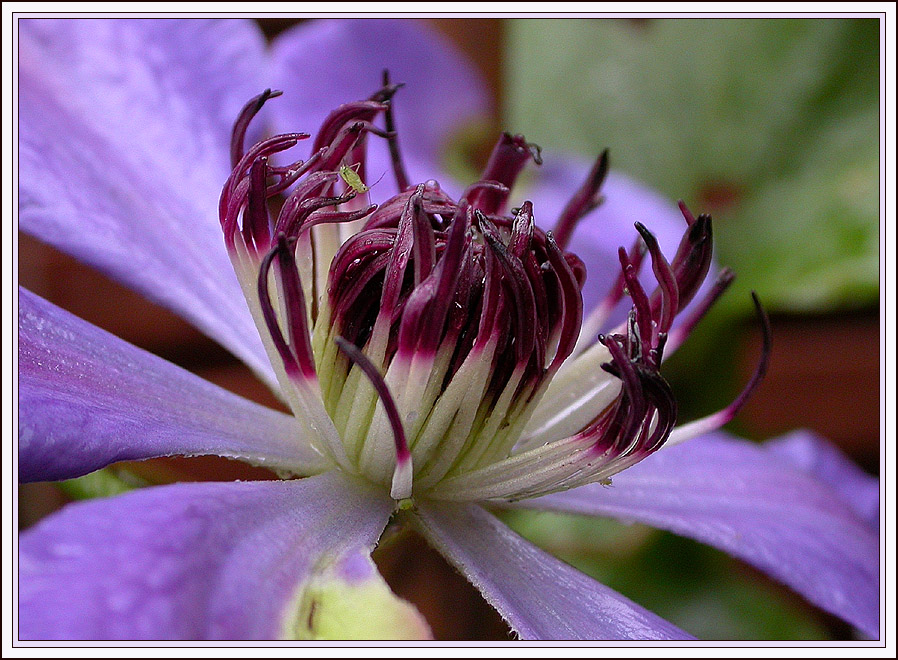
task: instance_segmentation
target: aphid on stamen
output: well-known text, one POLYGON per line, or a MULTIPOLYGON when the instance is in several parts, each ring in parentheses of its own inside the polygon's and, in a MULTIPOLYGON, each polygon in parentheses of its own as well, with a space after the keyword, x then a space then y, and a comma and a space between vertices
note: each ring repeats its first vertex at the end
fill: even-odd
POLYGON ((341 165, 339 169, 339 175, 348 186, 358 193, 363 193, 367 192, 371 189, 364 184, 358 172, 358 169, 361 163, 357 163, 352 166, 341 165))
MULTIPOLYGON (((351 189, 360 194, 367 193, 372 188, 364 183, 358 173, 358 169, 361 163, 355 163, 354 165, 348 166, 344 164, 340 166, 338 172, 341 178, 351 189)), ((372 186, 377 184, 384 177, 383 173, 372 186)))

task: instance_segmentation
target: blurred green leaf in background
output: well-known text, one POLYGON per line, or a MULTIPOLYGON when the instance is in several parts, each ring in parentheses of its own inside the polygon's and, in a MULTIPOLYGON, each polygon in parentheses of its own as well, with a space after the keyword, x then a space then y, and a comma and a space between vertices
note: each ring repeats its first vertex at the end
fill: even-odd
POLYGON ((734 290, 721 304, 735 314, 748 311, 748 288, 756 289, 770 311, 818 311, 876 306, 878 300, 879 112, 879 22, 874 19, 730 19, 525 19, 510 21, 506 65, 507 123, 545 147, 567 149, 590 157, 609 146, 613 166, 653 186, 672 199, 683 199, 697 212, 710 212, 715 218, 719 262, 733 267, 739 275, 734 290))

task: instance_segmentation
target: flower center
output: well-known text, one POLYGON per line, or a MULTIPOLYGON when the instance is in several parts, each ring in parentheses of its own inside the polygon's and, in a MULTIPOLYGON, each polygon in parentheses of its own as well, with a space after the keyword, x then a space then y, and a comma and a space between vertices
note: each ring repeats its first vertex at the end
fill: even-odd
POLYGON ((650 231, 637 224, 641 239, 630 253, 620 249, 621 275, 603 305, 584 322, 581 289, 586 279, 583 261, 563 249, 576 222, 600 202, 598 192, 608 168, 605 153, 557 221, 555 235, 536 227, 532 202, 507 211, 509 192, 527 161, 541 162, 540 150, 520 136, 502 135, 480 180, 453 201, 434 180, 409 186, 400 155, 389 103, 398 86, 386 85, 367 100, 341 106, 325 120, 307 160, 276 167, 271 158, 309 136, 296 133, 272 137, 242 151, 246 127, 265 101, 279 94, 267 91, 246 105, 235 126, 232 148, 233 171, 224 187, 219 210, 228 250, 288 402, 316 448, 341 468, 388 487, 396 500, 420 495, 459 500, 529 497, 607 478, 661 447, 677 419, 674 398, 658 370, 674 317, 696 292, 710 266, 710 218, 684 213, 689 227, 672 264, 665 259, 650 231), (369 133, 387 140, 399 193, 378 206, 362 203, 371 188, 365 183, 366 143, 369 133), (634 302, 628 321, 613 334, 594 336, 603 318, 626 291, 634 302), (637 276, 645 250, 649 252, 658 289, 647 295, 637 276), (268 208, 275 197, 283 201, 274 217, 268 208), (371 123, 383 112, 388 131, 371 123))

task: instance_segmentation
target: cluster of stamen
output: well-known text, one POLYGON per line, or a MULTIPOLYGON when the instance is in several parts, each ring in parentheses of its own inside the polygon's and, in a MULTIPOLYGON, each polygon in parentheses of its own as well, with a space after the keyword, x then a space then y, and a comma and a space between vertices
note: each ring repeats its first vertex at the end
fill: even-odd
MULTIPOLYGON (((584 324, 581 292, 586 268, 575 255, 564 250, 576 222, 600 203, 599 191, 608 169, 604 153, 549 233, 535 226, 532 202, 507 210, 509 192, 527 161, 541 162, 539 149, 519 136, 502 135, 481 178, 454 201, 433 180, 408 186, 389 103, 398 88, 385 78, 384 87, 369 99, 339 107, 325 120, 307 160, 276 166, 271 159, 309 136, 298 132, 262 140, 244 153, 243 142, 250 120, 275 93, 268 91, 248 103, 235 125, 232 147, 233 171, 223 189, 220 210, 226 245, 289 403, 317 449, 343 469, 387 486, 396 500, 418 495, 451 500, 511 499, 534 496, 605 479, 654 452, 671 436, 676 420, 676 402, 659 369, 675 317, 696 294, 711 265, 711 218, 684 213, 688 228, 673 261, 668 263, 652 234, 641 223, 633 250, 620 250, 621 275, 604 301, 584 324), (378 206, 361 202, 366 159, 366 141, 369 134, 387 139, 399 193, 378 206), (607 335, 595 333, 626 291, 634 302, 626 323, 607 335), (649 295, 637 277, 646 251, 658 286, 649 295), (371 123, 383 112, 386 131, 371 123)), ((728 272, 684 325, 691 327, 732 279, 728 272)))

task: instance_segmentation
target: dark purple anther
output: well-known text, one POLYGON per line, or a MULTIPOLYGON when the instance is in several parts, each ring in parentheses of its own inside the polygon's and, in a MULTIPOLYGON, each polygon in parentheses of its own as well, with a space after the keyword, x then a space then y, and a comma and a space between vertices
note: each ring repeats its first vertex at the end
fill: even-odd
POLYGON ((670 342, 671 350, 676 350, 689 335, 698 323, 707 313, 714 304, 729 287, 735 278, 735 274, 730 268, 724 268, 718 275, 717 279, 711 289, 705 295, 701 301, 696 304, 687 317, 682 319, 678 326, 670 332, 670 342))
POLYGON ((277 257, 278 248, 276 247, 264 256, 261 262, 257 286, 257 292, 261 310, 272 341, 280 357, 287 375, 291 379, 299 376, 301 372, 297 359, 291 350, 281 330, 268 288, 268 276, 273 262, 277 257))
POLYGON ((751 294, 757 315, 762 327, 762 349, 758 364, 751 378, 740 393, 724 411, 727 419, 722 423, 726 423, 733 419, 763 379, 768 369, 772 345, 772 333, 769 319, 756 293, 752 290, 751 294))
POLYGON ((268 156, 292 148, 301 140, 310 137, 307 133, 291 133, 272 137, 258 143, 245 153, 234 168, 225 185, 225 189, 232 189, 244 176, 254 161, 263 156, 268 156))
POLYGON ((390 253, 390 259, 385 274, 381 297, 381 308, 379 313, 389 319, 398 303, 407 265, 412 255, 414 240, 414 226, 416 215, 421 213, 420 206, 424 191, 424 185, 420 184, 408 199, 399 222, 398 232, 390 253))
POLYGON ((267 199, 268 157, 262 156, 254 161, 250 169, 246 211, 244 215, 242 232, 247 245, 252 245, 262 250, 267 249, 270 243, 270 232, 267 199))
MULTIPOLYGON (((343 163, 349 153, 362 145, 367 133, 371 133, 381 137, 389 137, 387 133, 366 121, 358 121, 342 128, 333 142, 328 146, 324 147, 320 162, 316 169, 325 170, 337 170, 343 163)), ((354 162, 361 163, 360 159, 354 162)))
POLYGON ((553 233, 549 232, 546 237, 548 259, 556 276, 556 280, 561 288, 561 302, 563 303, 561 317, 561 326, 557 351, 549 370, 554 371, 569 357, 574 348, 582 322, 583 310, 583 302, 580 290, 581 281, 569 264, 568 260, 555 241, 553 233))
POLYGON ((609 166, 608 151, 606 148, 598 158, 587 176, 586 180, 570 200, 561 213, 554 230, 556 241, 562 249, 566 248, 575 227, 579 220, 599 205, 602 200, 600 193, 601 187, 607 175, 609 166))
POLYGON ((584 263, 575 253, 568 252, 564 253, 564 257, 576 279, 578 288, 582 290, 587 280, 587 269, 584 263))
MULTIPOLYGON (((683 308, 690 302, 706 277, 711 265, 713 248, 711 219, 709 215, 702 214, 689 224, 689 228, 681 241, 676 254, 671 264, 676 277, 679 294, 679 307, 683 308)), ((688 223, 691 216, 687 209, 684 213, 688 223)))
POLYGON ((534 230, 533 215, 533 206, 531 202, 525 201, 517 211, 513 222, 511 236, 508 245, 509 250, 516 258, 522 259, 529 250, 533 235, 534 230))
POLYGON ((306 208, 296 224, 290 227, 287 233, 290 238, 298 236, 317 225, 330 225, 347 223, 362 219, 369 215, 377 206, 371 205, 352 211, 344 211, 328 210, 348 201, 353 198, 354 194, 348 193, 336 198, 326 198, 319 201, 320 207, 313 204, 306 208), (306 215, 305 211, 309 211, 306 215))
POLYGON ((230 151, 231 163, 232 168, 236 167, 244 153, 244 144, 246 132, 251 121, 258 113, 269 99, 279 97, 284 93, 279 90, 266 89, 263 93, 255 97, 248 102, 241 111, 233 128, 230 151))
MULTIPOLYGON (((398 141, 398 137, 392 105, 392 99, 385 100, 385 127, 388 134, 388 145, 395 179, 400 193, 409 187, 409 180, 400 153, 398 141)), ((391 89, 389 71, 385 69, 382 75, 382 82, 385 89, 391 89)), ((401 85, 396 85, 397 90, 401 85)))
MULTIPOLYGON (((660 448, 676 424, 678 411, 676 401, 670 386, 660 375, 657 371, 639 370, 643 386, 652 405, 657 413, 657 420, 655 429, 645 442, 641 450, 643 454, 640 459, 649 453, 653 452, 660 448)), ((648 416, 646 422, 646 432, 653 416, 648 416)))
POLYGON ((692 226, 696 220, 692 213, 688 208, 683 200, 678 200, 678 207, 686 220, 688 226, 692 226))
POLYGON ((283 362, 287 375, 292 378, 300 376, 307 378, 314 378, 316 374, 314 360, 311 348, 304 296, 291 245, 285 235, 279 235, 276 245, 262 260, 259 274, 257 291, 264 319, 276 348, 283 362), (286 320, 289 345, 285 338, 272 302, 269 290, 269 273, 277 258, 277 272, 283 293, 287 316, 286 320))
POLYGON ((658 285, 658 291, 653 295, 652 306, 652 316, 657 316, 660 308, 660 318, 655 329, 656 337, 658 332, 667 333, 673 322, 674 317, 680 308, 678 284, 671 266, 662 253, 656 239, 645 226, 638 222, 634 225, 642 237, 651 256, 653 269, 658 285))
POLYGON ((289 233, 289 228, 301 221, 301 217, 305 209, 308 209, 313 200, 322 199, 321 194, 335 183, 340 176, 335 172, 314 172, 309 175, 298 185, 294 189, 284 202, 282 206, 275 224, 275 233, 289 233))
POLYGON ((338 137, 347 124, 360 126, 364 124, 368 124, 381 112, 388 107, 382 102, 367 100, 342 105, 331 113, 325 120, 316 138, 312 148, 313 153, 323 148, 329 147, 335 143, 339 142, 338 137))
POLYGON ((537 313, 535 296, 523 265, 519 259, 509 251, 496 234, 495 230, 483 216, 479 215, 480 225, 488 245, 495 255, 502 272, 502 277, 509 292, 511 307, 514 311, 512 334, 515 338, 514 346, 516 362, 526 362, 529 355, 535 350, 537 362, 541 367, 545 351, 546 337, 537 332, 537 313))
POLYGON ((620 404, 624 413, 619 435, 613 439, 612 450, 619 451, 632 444, 646 416, 646 401, 644 392, 634 364, 625 354, 624 338, 616 335, 611 335, 602 338, 603 344, 607 347, 613 358, 612 368, 602 364, 602 367, 622 380, 622 397, 620 404))
POLYGON ((257 143, 247 152, 243 154, 243 143, 248 124, 268 99, 276 97, 281 93, 267 90, 245 106, 233 129, 231 144, 231 155, 234 166, 223 188, 219 203, 219 216, 229 254, 234 252, 238 229, 242 235, 242 241, 249 252, 264 253, 270 245, 270 231, 266 200, 282 192, 291 185, 308 169, 309 163, 296 162, 286 167, 271 167, 268 163, 268 156, 290 148, 310 135, 303 133, 294 133, 275 136, 257 143), (241 229, 238 221, 243 211, 243 224, 241 229), (269 183, 269 178, 278 179, 273 183, 269 183))
POLYGON ((462 199, 450 228, 449 234, 442 257, 428 276, 410 294, 403 317, 399 335, 399 346, 405 353, 420 352, 426 355, 434 354, 439 345, 455 287, 461 271, 470 219, 468 207, 462 199))
POLYGON ((473 207, 478 209, 486 215, 502 212, 508 196, 508 192, 513 186, 524 166, 532 159, 537 165, 542 163, 540 149, 537 145, 527 142, 521 134, 513 136, 504 132, 493 150, 480 180, 498 182, 508 189, 503 193, 497 190, 485 189, 480 189, 472 193, 469 200, 473 207))
POLYGON ((618 253, 628 292, 632 300, 633 305, 636 333, 634 346, 642 355, 646 355, 651 348, 653 333, 651 307, 647 296, 639 280, 634 267, 628 261, 628 257, 625 249, 621 246, 618 253))
POLYGON ((414 201, 414 196, 410 199, 411 205, 410 209, 412 223, 413 237, 414 285, 419 286, 430 274, 436 261, 436 241, 433 227, 430 220, 423 210, 423 205, 418 201, 414 201))

